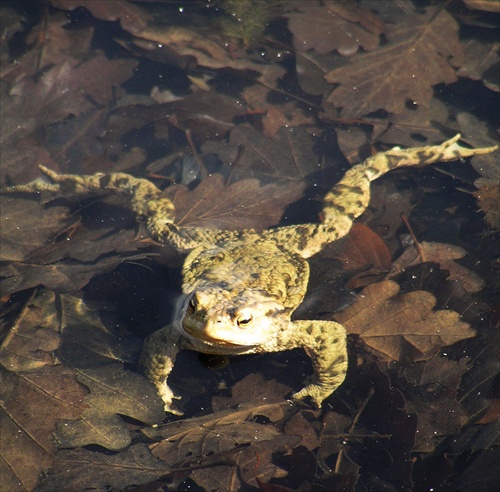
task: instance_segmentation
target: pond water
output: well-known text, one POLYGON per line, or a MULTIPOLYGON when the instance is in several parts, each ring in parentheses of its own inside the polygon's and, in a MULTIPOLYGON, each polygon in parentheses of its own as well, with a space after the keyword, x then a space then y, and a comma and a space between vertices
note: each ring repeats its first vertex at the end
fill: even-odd
MULTIPOLYGON (((129 1, 52 0, 48 2, 2 2, 0 184, 5 191, 39 178, 39 164, 60 174, 87 175, 106 173, 92 193, 75 193, 75 178, 59 194, 1 193, 2 385, 2 490, 134 490, 229 491, 274 490, 355 491, 489 491, 498 483, 497 338, 498 268, 498 152, 387 173, 371 185, 371 201, 348 234, 341 221, 352 208, 361 213, 359 186, 344 186, 329 209, 321 201, 350 167, 388 149, 437 145, 460 133, 464 147, 483 148, 498 144, 498 3, 486 2, 283 0, 129 1), (300 285, 272 254, 261 256, 246 280, 269 274, 273 279, 251 306, 235 275, 238 256, 216 286, 239 295, 231 316, 241 329, 253 321, 270 291, 285 307, 272 312, 276 320, 295 309, 291 319, 343 323, 348 334, 349 367, 345 382, 317 408, 309 402, 293 403, 291 398, 315 373, 309 354, 327 354, 333 338, 289 351, 276 341, 273 353, 247 354, 229 358, 180 351, 168 381, 184 414, 163 413, 163 403, 138 363, 145 337, 182 316, 203 317, 210 313, 182 298, 182 263, 203 229, 211 240, 214 230, 234 231, 217 246, 247 241, 247 232, 325 221, 334 208, 341 237, 307 259, 311 274, 300 285), (183 252, 136 220, 140 206, 154 208, 156 195, 172 201, 183 252), (138 182, 112 173, 124 173, 154 183, 133 213, 124 198, 138 182), (308 288, 302 303, 289 300, 300 287, 308 288), (114 197, 105 191, 117 183, 114 197)), ((294 228, 280 247, 297 252, 311 236, 310 229, 294 228)), ((184 271, 192 283, 211 281, 216 274, 194 262, 184 271)), ((247 331, 254 341, 263 323, 247 331)))

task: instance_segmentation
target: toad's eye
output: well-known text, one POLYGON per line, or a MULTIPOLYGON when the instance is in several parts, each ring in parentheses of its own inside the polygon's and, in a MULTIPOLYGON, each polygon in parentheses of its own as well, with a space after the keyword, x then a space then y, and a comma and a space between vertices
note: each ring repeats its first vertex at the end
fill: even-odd
POLYGON ((237 324, 238 326, 243 328, 248 326, 252 321, 253 319, 252 315, 242 315, 237 318, 237 324))

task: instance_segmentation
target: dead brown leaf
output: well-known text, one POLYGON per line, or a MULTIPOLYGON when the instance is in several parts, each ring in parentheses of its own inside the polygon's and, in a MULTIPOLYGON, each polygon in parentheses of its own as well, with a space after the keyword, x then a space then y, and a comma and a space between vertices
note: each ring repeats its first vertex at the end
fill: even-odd
POLYGON ((226 186, 221 175, 213 175, 206 178, 192 192, 187 186, 179 185, 168 188, 165 193, 173 200, 176 210, 176 223, 183 226, 191 226, 226 229, 233 229, 256 228, 261 230, 276 224, 280 221, 286 206, 299 198, 305 185, 298 182, 296 186, 277 184, 260 185, 256 179, 245 179, 226 186))
POLYGON ((225 69, 229 68, 238 71, 250 79, 256 78, 265 85, 271 87, 276 86, 278 79, 286 72, 283 68, 275 64, 259 64, 246 57, 242 58, 234 58, 229 49, 228 44, 219 33, 192 29, 178 26, 152 25, 135 34, 142 38, 162 45, 165 50, 173 51, 183 58, 192 58, 201 66, 214 69, 225 69))
POLYGON ((158 110, 170 115, 168 118, 170 123, 184 131, 190 131, 195 138, 199 141, 204 141, 208 139, 222 139, 235 126, 234 118, 245 114, 247 110, 241 102, 231 97, 221 94, 203 91, 199 91, 180 100, 158 106, 158 110))
POLYGON ((68 365, 74 368, 77 380, 89 389, 89 393, 85 398, 85 409, 80 419, 63 419, 58 423, 55 435, 59 447, 74 447, 97 444, 109 449, 116 450, 125 449, 131 442, 129 428, 119 415, 126 415, 138 421, 152 424, 161 422, 164 417, 163 405, 154 387, 138 374, 127 371, 116 360, 134 361, 140 346, 135 339, 127 338, 104 325, 97 311, 88 306, 80 299, 70 296, 59 296, 58 302, 52 307, 57 311, 58 318, 63 320, 62 330, 63 344, 58 355, 68 365))
POLYGON ((103 490, 111 488, 115 490, 124 490, 131 486, 141 485, 153 482, 162 477, 168 476, 172 472, 170 467, 153 456, 147 446, 143 443, 133 444, 129 449, 120 453, 110 455, 84 449, 68 450, 59 451, 53 466, 37 488, 37 492, 51 492, 55 490, 103 490))
POLYGON ((121 208, 98 206, 92 219, 81 222, 81 217, 73 217, 70 225, 68 208, 54 202, 44 207, 32 198, 19 195, 2 194, 0 198, 2 202, 3 223, 0 229, 0 237, 2 244, 2 263, 0 269, 2 292, 11 293, 41 284, 59 292, 68 292, 75 291, 86 285, 91 278, 104 272, 111 270, 124 261, 147 257, 141 254, 137 255, 133 252, 148 245, 136 240, 136 231, 127 226, 135 226, 134 221, 121 208))
POLYGON ((285 433, 291 435, 298 435, 302 437, 299 445, 303 446, 312 451, 319 447, 320 441, 316 432, 311 423, 310 418, 308 420, 303 412, 294 415, 287 423, 285 427, 285 433))
POLYGON ((463 53, 458 38, 458 25, 451 15, 445 10, 443 3, 433 7, 429 7, 424 15, 412 14, 407 17, 406 21, 387 29, 386 35, 389 41, 387 45, 367 54, 359 54, 347 64, 332 71, 326 75, 326 80, 331 83, 340 84, 326 100, 343 109, 341 114, 345 117, 360 117, 383 108, 390 113, 402 113, 408 100, 426 108, 429 104, 433 93, 432 86, 439 83, 452 83, 458 79, 454 69, 461 64, 463 53))
POLYGON ((314 1, 297 3, 298 11, 285 15, 289 20, 289 28, 293 35, 293 43, 295 48, 300 51, 314 50, 318 54, 325 54, 335 51, 344 56, 350 56, 356 53, 360 47, 367 51, 372 51, 378 46, 380 34, 384 31, 384 25, 381 20, 369 11, 365 10, 354 4, 344 3, 328 0, 321 4, 314 1))
POLYGON ((123 257, 117 255, 101 258, 91 264, 81 263, 74 264, 71 262, 66 263, 44 264, 20 263, 22 262, 11 263, 0 267, 0 276, 4 278, 0 282, 3 293, 12 293, 31 288, 41 284, 50 289, 62 293, 74 292, 84 287, 94 276, 99 275, 112 270, 125 261, 134 259, 139 260, 148 257, 148 255, 139 255, 123 257))
POLYGON ((379 356, 384 360, 412 360, 416 361, 429 359, 443 347, 474 336, 475 332, 465 323, 461 322, 458 313, 448 310, 433 310, 437 300, 430 292, 418 291, 399 296, 399 286, 394 281, 384 281, 367 286, 359 295, 356 303, 335 315, 336 320, 344 325, 349 332, 359 334, 366 344, 379 356))
POLYGON ((353 270, 364 269, 349 281, 348 288, 359 288, 367 285, 373 282, 373 278, 378 276, 390 270, 392 261, 392 256, 383 239, 365 225, 361 223, 355 223, 349 232, 345 239, 342 250, 336 257, 342 262, 343 266, 346 270, 353 270), (369 267, 368 271, 364 268, 369 267))
POLYGON ((454 260, 463 258, 468 252, 455 245, 422 241, 419 245, 419 250, 413 245, 407 247, 404 253, 393 263, 393 267, 388 277, 396 275, 408 267, 419 263, 423 260, 429 262, 439 263, 440 267, 450 272, 450 280, 459 281, 467 292, 478 292, 484 287, 484 281, 476 273, 454 261, 454 260))
POLYGON ((390 120, 383 120, 379 123, 375 125, 375 132, 378 140, 387 144, 409 147, 428 144, 428 143, 440 141, 448 135, 445 130, 449 130, 452 133, 458 131, 457 125, 452 123, 448 123, 449 111, 449 107, 437 98, 433 97, 428 107, 417 105, 410 109, 406 109, 399 114, 391 115, 390 120))
POLYGON ((113 96, 113 88, 119 85, 131 76, 133 70, 137 65, 137 61, 124 59, 108 60, 102 53, 77 66, 67 61, 53 67, 45 72, 38 81, 28 78, 23 79, 13 86, 10 93, 23 98, 23 114, 36 115, 38 124, 45 124, 59 121, 71 115, 77 116, 95 106, 92 101, 98 104, 106 104, 110 102, 113 96))
POLYGON ((322 421, 321 443, 318 453, 324 470, 326 463, 338 473, 344 475, 352 474, 356 476, 363 470, 358 485, 364 484, 367 490, 371 490, 370 484, 379 483, 378 472, 381 468, 371 469, 366 475, 366 458, 370 461, 376 457, 380 465, 384 467, 384 479, 402 489, 411 488, 412 464, 411 455, 414 443, 417 418, 406 410, 404 395, 392 383, 387 373, 383 372, 375 363, 365 360, 358 367, 356 372, 349 381, 350 387, 357 388, 354 405, 349 405, 351 415, 332 413, 325 415, 322 421))
POLYGON ((63 420, 58 422, 55 438, 60 448, 78 447, 95 444, 114 451, 123 450, 132 443, 129 428, 120 415, 126 416, 147 424, 158 424, 163 420, 164 416, 163 404, 153 385, 146 382, 143 376, 123 369, 122 365, 116 363, 93 369, 77 369, 77 379, 89 389, 89 394, 84 398, 85 409, 79 419, 63 420))
POLYGON ((275 408, 277 414, 273 415, 269 412, 271 407, 267 408, 266 406, 275 403, 283 403, 285 396, 292 390, 287 386, 279 383, 275 380, 267 380, 259 373, 254 373, 247 376, 232 387, 230 397, 220 396, 215 395, 212 399, 212 403, 214 411, 218 411, 243 405, 247 408, 251 405, 257 406, 257 411, 262 404, 266 410, 266 414, 272 421, 276 421, 283 417, 279 406, 275 408))
POLYGON ((468 417, 463 407, 457 400, 457 393, 462 377, 470 368, 470 362, 469 358, 463 358, 456 362, 443 357, 434 357, 428 361, 419 363, 414 366, 404 370, 405 379, 414 386, 415 397, 407 401, 407 409, 411 412, 415 412, 418 417, 414 452, 431 452, 444 437, 457 433, 462 426, 467 422, 468 417))
POLYGON ((496 422, 500 421, 500 398, 494 398, 491 402, 487 409, 485 414, 475 423, 485 425, 491 422, 496 422))
POLYGON ((36 371, 11 373, 0 368, 0 385, 2 389, 2 403, 0 413, 0 423, 2 430, 0 434, 1 453, 0 476, 0 487, 4 490, 34 490, 43 472, 51 467, 57 450, 52 437, 58 418, 77 419, 83 411, 84 388, 76 381, 73 370, 62 365, 42 367, 36 371))
MULTIPOLYGON (((475 147, 479 147, 484 144, 498 145, 498 136, 494 134, 491 137, 489 127, 472 113, 460 112, 456 118, 460 126, 460 131, 466 136, 465 140, 471 145, 475 147)), ((472 167, 482 176, 474 181, 474 184, 478 189, 487 184, 498 184, 500 181, 500 167, 498 164, 500 156, 500 148, 488 155, 476 156, 471 162, 472 167)))
MULTIPOLYGON (((0 363, 12 373, 3 375, 3 407, 18 425, 36 426, 42 447, 51 455, 55 453, 54 442, 60 447, 72 447, 96 444, 115 450, 123 449, 131 443, 129 428, 119 415, 126 415, 138 421, 150 424, 162 422, 164 415, 163 405, 154 387, 138 374, 125 371, 116 359, 132 360, 137 351, 137 342, 118 335, 104 326, 96 311, 89 308, 80 299, 70 296, 55 296, 51 291, 41 290, 35 298, 27 304, 5 340, 0 353, 0 363), (15 416, 20 408, 23 413, 22 417, 15 416), (89 394, 85 397, 84 385, 89 389, 89 394)), ((13 459, 10 453, 3 457, 9 463, 13 459)), ((41 460, 44 468, 48 468, 46 456, 41 460)), ((38 451, 26 458, 41 457, 38 451)))
POLYGON ((300 106, 294 101, 279 103, 267 101, 272 92, 268 88, 261 85, 254 85, 245 88, 242 94, 249 108, 258 113, 261 112, 266 114, 262 117, 263 133, 266 137, 273 138, 282 127, 311 126, 315 123, 314 118, 310 111, 300 106))
MULTIPOLYGON (((104 133, 108 118, 108 110, 90 110, 75 117, 66 119, 55 123, 49 126, 47 130, 47 139, 45 146, 49 151, 54 162, 58 164, 60 170, 64 172, 88 172, 89 163, 97 159, 102 158, 104 151, 101 138, 104 133)), ((101 163, 99 171, 105 171, 106 167, 101 163)))
MULTIPOLYGON (((34 49, 25 54, 18 62, 20 66, 19 72, 22 68, 27 76, 33 76, 39 68, 69 62, 73 64, 84 61, 89 49, 95 31, 92 26, 83 26, 78 29, 68 29, 68 19, 62 12, 60 15, 50 16, 47 17, 47 22, 35 25, 27 38, 27 45, 33 45, 34 49), (37 57, 36 63, 28 63, 33 56, 37 57)), ((12 80, 13 71, 10 75, 8 80, 12 80)), ((16 78, 20 80, 19 73, 16 78)))
POLYGON ((137 5, 127 1, 121 0, 108 0, 104 2, 96 2, 92 0, 51 0, 51 4, 55 7, 64 10, 73 10, 79 7, 83 7, 91 12, 96 18, 108 21, 114 22, 119 20, 122 28, 133 34, 140 32, 146 27, 151 18, 150 14, 137 5))
MULTIPOLYGON (((234 406, 209 415, 166 424, 153 429, 149 428, 142 430, 149 438, 162 437, 161 441, 150 446, 154 455, 167 463, 211 463, 211 467, 192 471, 189 477, 201 486, 212 488, 218 483, 222 490, 236 490, 241 480, 246 483, 253 483, 255 476, 255 453, 258 452, 263 462, 257 473, 258 478, 265 481, 282 473, 272 462, 272 453, 288 451, 302 441, 300 436, 291 434, 284 435, 272 424, 259 423, 263 417, 273 423, 283 418, 289 405, 281 396, 276 398, 274 391, 269 394, 269 389, 274 389, 276 381, 263 381, 259 375, 251 375, 233 386, 234 399, 226 399, 226 403, 234 406), (279 400, 281 403, 272 403, 273 399, 279 400), (269 403, 266 394, 271 396, 269 403)), ((224 407, 223 399, 215 406, 224 407)))
POLYGON ((0 232, 0 240, 2 245, 1 254, 1 262, 25 261, 37 249, 43 246, 54 237, 64 223, 69 217, 68 207, 60 206, 43 207, 39 201, 31 199, 22 199, 17 197, 2 195, 2 212, 0 232))
POLYGON ((463 43, 465 55, 465 62, 457 72, 459 76, 469 78, 473 80, 482 80, 486 87, 496 92, 500 92, 500 84, 497 77, 498 65, 500 62, 500 56, 499 51, 500 47, 499 43, 491 44, 474 39, 469 39, 463 43))
POLYGON ((54 304, 54 296, 49 292, 42 291, 40 295, 32 298, 23 308, 0 347, 0 364, 10 371, 16 372, 37 369, 46 366, 52 366, 58 363, 54 353, 62 343, 58 328, 56 312, 53 308, 54 304))
POLYGON ((229 143, 208 142, 202 146, 203 154, 215 153, 224 162, 231 167, 231 172, 235 179, 252 178, 258 178, 265 183, 278 180, 287 183, 287 187, 297 190, 295 181, 301 181, 307 176, 324 168, 324 164, 319 163, 313 151, 311 138, 302 127, 296 128, 281 128, 274 138, 267 138, 255 129, 238 126, 231 131, 229 143))

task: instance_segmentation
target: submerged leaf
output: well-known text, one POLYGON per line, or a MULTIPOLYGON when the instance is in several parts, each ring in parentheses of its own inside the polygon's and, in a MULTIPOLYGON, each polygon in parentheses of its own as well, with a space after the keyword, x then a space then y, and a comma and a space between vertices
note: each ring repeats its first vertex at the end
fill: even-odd
POLYGON ((111 490, 124 490, 131 486, 135 486, 150 483, 171 473, 171 468, 153 456, 147 446, 141 442, 120 453, 111 455, 83 449, 59 451, 57 458, 53 466, 37 488, 37 492, 51 492, 55 490, 111 490))
POLYGON ((359 295, 356 303, 335 315, 336 320, 344 325, 350 333, 359 334, 366 344, 385 360, 426 360, 436 354, 440 348, 474 336, 475 332, 465 323, 461 322, 458 313, 448 310, 433 310, 436 300, 430 292, 420 291, 399 295, 399 286, 394 281, 385 281, 367 286, 359 295))
POLYGON ((96 18, 113 22, 119 20, 122 28, 132 33, 136 33, 141 31, 147 26, 148 22, 151 18, 150 14, 139 6, 131 2, 122 0, 107 0, 104 2, 96 2, 92 0, 51 0, 51 4, 55 7, 65 10, 73 10, 80 7, 83 7, 90 11, 96 18))
POLYGON ((2 403, 0 413, 0 425, 2 430, 0 434, 0 489, 5 490, 33 490, 40 478, 40 474, 52 466, 56 450, 52 435, 58 419, 78 419, 84 408, 83 399, 86 391, 76 380, 73 370, 62 365, 44 367, 33 372, 24 372, 10 373, 0 367, 0 382, 2 403))
POLYGON ((394 262, 393 267, 387 277, 392 277, 412 265, 420 263, 421 261, 438 263, 441 269, 448 270, 450 274, 450 280, 454 280, 459 281, 467 292, 478 292, 484 287, 484 281, 476 273, 456 262, 454 260, 463 258, 467 253, 464 249, 455 245, 424 241, 420 243, 418 248, 413 245, 409 246, 401 256, 394 262))
POLYGON ((162 421, 164 417, 163 404, 153 385, 146 382, 144 378, 138 374, 123 370, 122 366, 118 364, 112 364, 96 369, 79 369, 77 375, 77 379, 88 388, 90 392, 85 399, 86 408, 79 420, 63 420, 59 422, 55 436, 59 446, 64 448, 73 447, 79 447, 91 444, 97 444, 113 451, 124 449, 131 443, 131 437, 127 425, 119 415, 124 415, 148 424, 156 424, 162 421))
POLYGON ((167 195, 172 199, 176 208, 176 223, 183 226, 190 226, 225 229, 238 229, 253 228, 262 230, 278 224, 283 215, 285 207, 299 198, 304 187, 303 183, 299 183, 295 186, 276 184, 260 185, 257 179, 245 179, 225 186, 222 176, 217 174, 207 177, 193 190, 181 185, 171 187, 166 190, 167 195))
POLYGON ((458 65, 463 55, 458 39, 458 24, 441 4, 435 7, 430 7, 425 15, 419 16, 415 14, 408 16, 407 21, 391 28, 386 34, 389 41, 387 45, 372 52, 354 57, 348 64, 331 71, 326 76, 327 82, 340 84, 327 99, 329 103, 342 107, 342 116, 358 117, 383 109, 390 113, 402 113, 408 101, 427 107, 433 94, 432 86, 441 83, 449 84, 457 80, 454 66, 458 65))
POLYGON ((500 184, 486 184, 474 193, 474 195, 477 199, 481 209, 485 215, 485 219, 492 228, 498 230, 500 229, 500 202, 499 198, 500 194, 500 184))
POLYGON ((375 49, 379 42, 379 35, 384 31, 384 25, 374 14, 353 4, 339 2, 328 0, 322 4, 312 1, 299 3, 297 11, 285 15, 289 20, 289 28, 293 35, 294 47, 300 51, 314 50, 318 54, 326 54, 335 50, 346 57, 355 54, 360 47, 367 51, 375 49))
POLYGON ((213 414, 176 422, 172 422, 156 428, 143 429, 143 433, 152 439, 162 437, 161 441, 151 446, 153 454, 167 463, 204 463, 213 465, 198 471, 194 469, 189 476, 200 485, 212 490, 218 482, 229 491, 239 486, 240 482, 253 483, 255 476, 255 452, 259 453, 265 463, 259 467, 257 477, 265 481, 282 473, 272 460, 272 454, 292 450, 301 440, 301 436, 290 434, 284 435, 272 423, 284 418, 289 404, 280 398, 281 403, 266 403, 263 395, 267 391, 255 386, 259 380, 268 389, 275 385, 274 381, 263 382, 259 376, 251 375, 234 385, 238 407, 222 410, 213 414))

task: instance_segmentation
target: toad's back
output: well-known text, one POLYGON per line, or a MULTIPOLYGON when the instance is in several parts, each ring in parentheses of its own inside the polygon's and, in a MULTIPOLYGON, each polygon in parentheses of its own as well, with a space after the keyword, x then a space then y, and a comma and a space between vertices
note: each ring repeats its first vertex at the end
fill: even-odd
POLYGON ((200 247, 191 252, 184 263, 183 272, 184 281, 183 289, 186 294, 203 287, 219 287, 225 291, 234 298, 244 291, 251 291, 270 296, 280 303, 288 310, 294 310, 300 303, 305 295, 309 274, 309 267, 307 261, 294 252, 288 250, 271 239, 266 239, 256 234, 234 241, 223 242, 210 247, 200 247))

